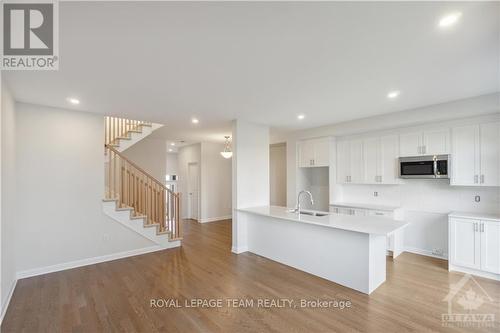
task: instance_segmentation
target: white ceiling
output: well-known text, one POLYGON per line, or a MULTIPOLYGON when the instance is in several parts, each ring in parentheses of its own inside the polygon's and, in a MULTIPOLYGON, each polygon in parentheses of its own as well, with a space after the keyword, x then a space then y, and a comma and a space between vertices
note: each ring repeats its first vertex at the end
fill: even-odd
POLYGON ((499 91, 500 27, 500 3, 496 2, 397 2, 372 3, 363 2, 269 3, 261 2, 203 3, 133 2, 60 2, 60 71, 25 71, 5 73, 8 84, 19 101, 76 109, 152 121, 167 124, 156 136, 177 140, 223 139, 223 135, 230 132, 230 120, 238 118, 265 124, 285 130, 307 128, 449 101, 499 91), (438 29, 437 23, 441 15, 458 10, 463 14, 457 25, 447 30, 438 29), (387 100, 386 93, 394 89, 402 90, 397 100, 387 100), (78 97, 82 104, 71 108, 66 101, 67 96, 78 97), (201 120, 198 125, 191 124, 190 120, 194 115, 201 120), (307 116, 302 122, 296 116, 302 112, 307 116))

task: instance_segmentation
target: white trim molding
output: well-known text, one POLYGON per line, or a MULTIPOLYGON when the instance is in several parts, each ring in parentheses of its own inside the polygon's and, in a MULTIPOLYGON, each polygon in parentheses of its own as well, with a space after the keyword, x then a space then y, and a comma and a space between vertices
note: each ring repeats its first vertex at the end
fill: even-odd
POLYGON ((420 255, 437 258, 440 259, 448 260, 448 255, 447 253, 443 253, 443 255, 437 255, 432 253, 432 251, 420 249, 412 247, 406 247, 405 246, 404 251, 420 255))
POLYGON ((17 284, 17 280, 18 282, 17 278, 12 284, 10 289, 9 294, 4 304, 2 304, 1 311, 0 320, 0 324, 2 323, 6 313, 12 297, 17 284))
POLYGON ((248 252, 248 248, 246 247, 235 247, 233 246, 231 250, 233 252, 231 253, 240 254, 246 252, 248 252))
POLYGON ((232 215, 229 215, 225 216, 217 217, 207 218, 199 220, 200 223, 206 223, 219 221, 224 220, 232 219, 232 215))
POLYGON ((157 245, 153 246, 127 251, 115 253, 107 255, 89 258, 53 265, 17 272, 17 279, 21 279, 36 276, 70 269, 105 262, 140 255, 163 250, 167 248, 157 245))

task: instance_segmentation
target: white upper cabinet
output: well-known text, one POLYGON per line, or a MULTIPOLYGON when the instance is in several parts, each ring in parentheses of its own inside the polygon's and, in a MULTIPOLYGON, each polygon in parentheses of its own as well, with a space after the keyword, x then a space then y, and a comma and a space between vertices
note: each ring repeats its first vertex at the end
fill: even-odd
POLYGON ((378 163, 379 169, 378 173, 379 179, 379 183, 388 184, 398 184, 398 153, 399 149, 398 142, 398 135, 389 135, 380 137, 380 153, 378 163))
POLYGON ((400 133, 400 142, 399 144, 400 148, 400 156, 416 156, 421 154, 422 140, 422 132, 417 132, 400 133))
POLYGON ((451 185, 477 185, 479 181, 478 174, 479 165, 477 157, 479 153, 478 147, 479 133, 479 127, 475 125, 458 127, 452 129, 452 142, 451 165, 451 185))
POLYGON ((337 142, 337 182, 342 183, 365 184, 398 184, 397 171, 398 141, 398 135, 382 136, 371 137, 360 139, 344 140, 337 142))
POLYGON ((360 138, 356 140, 351 140, 350 145, 350 168, 349 183, 364 183, 363 160, 363 142, 360 138))
POLYGON ((431 155, 450 154, 450 128, 441 128, 439 129, 430 129, 423 132, 422 150, 422 154, 427 155, 431 155))
POLYGON ((480 184, 483 186, 500 186, 500 161, 499 163, 500 155, 500 123, 489 123, 480 125, 480 157, 479 162, 481 171, 479 177, 480 184))
POLYGON ((388 136, 366 138, 363 142, 364 172, 364 179, 363 183, 372 184, 397 184, 397 168, 398 146, 398 135, 386 135, 388 136))
POLYGON ((347 140, 341 140, 343 141, 338 141, 337 146, 336 168, 337 170, 337 183, 349 183, 350 167, 350 142, 347 140))
POLYGON ((330 162, 330 139, 328 138, 320 138, 322 139, 317 139, 315 140, 313 145, 314 151, 314 157, 313 155, 314 162, 314 166, 329 166, 330 162))
POLYGON ((312 166, 314 155, 314 148, 312 140, 306 140, 298 143, 298 155, 299 167, 308 167, 312 166))
POLYGON ((473 186, 500 186, 500 123, 495 122, 485 124, 456 127, 452 129, 451 182, 452 185, 473 186))
POLYGON ((448 128, 439 128, 437 129, 431 129, 422 131, 406 132, 400 134, 399 146, 399 156, 405 156, 432 155, 447 154, 450 152, 450 132, 448 128))
POLYGON ((379 165, 380 157, 380 138, 376 137, 371 137, 373 138, 368 138, 363 141, 364 175, 364 183, 373 184, 379 182, 380 170, 381 169, 379 165))
POLYGON ((321 138, 319 139, 313 139, 300 141, 298 144, 298 155, 299 167, 318 167, 329 166, 330 162, 330 138, 321 138))

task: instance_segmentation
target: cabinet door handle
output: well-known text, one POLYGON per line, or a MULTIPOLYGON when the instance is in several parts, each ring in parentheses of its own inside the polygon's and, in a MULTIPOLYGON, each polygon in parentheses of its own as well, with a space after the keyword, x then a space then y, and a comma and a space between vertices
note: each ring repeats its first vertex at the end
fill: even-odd
POLYGON ((474 231, 477 232, 478 230, 478 223, 476 222, 474 222, 474 231))
POLYGON ((474 183, 477 184, 478 182, 478 175, 474 175, 474 183))
POLYGON ((422 153, 425 154, 426 152, 426 146, 424 146, 426 145, 422 146, 422 153))
POLYGON ((421 146, 417 146, 417 154, 421 154, 421 146))
POLYGON ((483 184, 485 180, 485 177, 483 173, 480 178, 480 183, 483 184))
POLYGON ((480 232, 484 232, 484 223, 481 223, 480 227, 480 229, 481 227, 480 232))

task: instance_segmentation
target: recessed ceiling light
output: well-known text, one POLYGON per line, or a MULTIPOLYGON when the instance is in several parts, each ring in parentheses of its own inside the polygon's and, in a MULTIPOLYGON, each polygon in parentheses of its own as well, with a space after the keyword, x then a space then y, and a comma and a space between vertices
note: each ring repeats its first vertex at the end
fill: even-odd
POLYGON ((170 149, 169 147, 168 152, 173 152, 173 149, 170 149))
POLYGON ((67 101, 72 104, 75 105, 81 104, 80 103, 80 101, 78 99, 74 98, 67 98, 67 101))
POLYGON ((305 116, 304 114, 299 114, 297 117, 297 119, 302 120, 306 117, 305 116))
POLYGON ((392 91, 387 94, 387 96, 389 99, 393 99, 397 98, 400 94, 400 91, 396 90, 394 91, 392 91))
POLYGON ((192 118, 191 122, 194 124, 198 124, 199 122, 200 121, 196 118, 192 118))
POLYGON ((449 14, 442 17, 439 22, 439 27, 445 28, 453 25, 459 20, 462 15, 463 14, 459 12, 455 12, 450 14, 449 14))
POLYGON ((175 142, 173 142, 169 144, 172 146, 175 146, 175 142))

